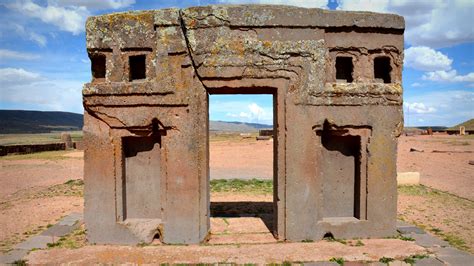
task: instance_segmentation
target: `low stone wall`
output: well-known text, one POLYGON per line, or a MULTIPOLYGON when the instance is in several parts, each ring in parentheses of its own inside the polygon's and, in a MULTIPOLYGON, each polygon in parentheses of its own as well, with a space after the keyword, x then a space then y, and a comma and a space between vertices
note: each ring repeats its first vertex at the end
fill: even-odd
POLYGON ((65 143, 50 143, 48 144, 36 144, 20 145, 16 145, 0 146, 0 156, 4 156, 10 154, 25 154, 39 152, 48 151, 63 150, 67 149, 65 143))

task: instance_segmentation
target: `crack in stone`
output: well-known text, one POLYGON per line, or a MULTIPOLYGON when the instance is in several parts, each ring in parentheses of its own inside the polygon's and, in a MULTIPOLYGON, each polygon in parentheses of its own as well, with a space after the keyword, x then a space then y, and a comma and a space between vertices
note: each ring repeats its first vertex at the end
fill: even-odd
POLYGON ((198 72, 198 67, 194 59, 191 49, 191 45, 188 38, 187 33, 187 29, 184 21, 182 8, 179 11, 179 17, 180 27, 183 34, 184 40, 185 41, 189 56, 190 59, 192 63, 192 66, 196 75, 196 76, 201 84, 206 90, 208 89, 204 83, 202 78, 198 72))

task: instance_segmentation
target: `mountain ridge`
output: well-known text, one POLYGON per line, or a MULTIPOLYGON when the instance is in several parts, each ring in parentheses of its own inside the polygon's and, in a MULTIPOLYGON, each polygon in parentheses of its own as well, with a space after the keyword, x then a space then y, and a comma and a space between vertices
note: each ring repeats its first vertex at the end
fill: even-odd
MULTIPOLYGON (((53 111, 11 110, 0 110, 0 134, 13 134, 36 133, 48 133, 54 131, 73 131, 82 130, 83 124, 83 115, 69 112, 53 111)), ((261 129, 270 129, 274 126, 264 124, 233 121, 210 121, 209 132, 239 132, 246 133, 257 132, 261 129)))

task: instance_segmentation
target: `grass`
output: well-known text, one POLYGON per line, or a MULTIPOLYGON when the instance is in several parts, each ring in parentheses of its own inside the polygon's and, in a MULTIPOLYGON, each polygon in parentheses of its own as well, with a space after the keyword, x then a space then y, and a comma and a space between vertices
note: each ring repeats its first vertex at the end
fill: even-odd
POLYGON ((344 262, 344 258, 340 257, 334 257, 332 258, 328 261, 333 262, 334 262, 340 265, 344 265, 345 261, 344 262))
POLYGON ((27 160, 31 159, 48 160, 53 160, 74 159, 83 159, 80 157, 69 157, 63 156, 71 151, 60 150, 62 151, 48 151, 35 153, 25 154, 21 154, 2 156, 0 157, 0 161, 3 160, 27 160))
POLYGON ((28 198, 42 198, 60 196, 74 196, 81 197, 83 196, 84 184, 83 180, 79 179, 75 179, 77 180, 69 180, 62 184, 55 185, 48 188, 32 195, 28 198))
MULTIPOLYGON (((61 138, 61 133, 65 131, 60 131, 56 132, 48 133, 24 134, 0 134, 0 145, 8 145, 29 144, 43 144, 60 142, 61 138)), ((70 131, 66 133, 70 134, 73 141, 78 141, 82 140, 83 135, 82 131, 70 131)))
POLYGON ((436 196, 441 195, 442 192, 438 190, 427 187, 423 185, 409 185, 405 186, 399 186, 398 188, 398 192, 405 195, 414 196, 436 196))
POLYGON ((428 258, 429 256, 425 254, 421 254, 423 255, 413 255, 404 259, 403 261, 406 263, 410 264, 411 265, 415 265, 416 261, 419 260, 423 259, 424 258, 428 258))
POLYGON ((261 194, 273 194, 273 180, 260 180, 255 178, 250 180, 234 179, 216 179, 210 181, 211 192, 236 192, 240 193, 261 194))
POLYGON ((12 250, 15 245, 25 240, 30 237, 38 234, 46 229, 46 227, 44 226, 38 226, 34 228, 26 231, 22 233, 17 233, 9 238, 3 239, 0 242, 0 255, 1 253, 2 252, 7 252, 12 250))
POLYGON ((388 265, 390 262, 394 261, 394 259, 392 258, 387 257, 383 257, 379 259, 379 262, 384 263, 388 265))
POLYGON ((59 248, 76 249, 82 247, 86 245, 86 231, 84 227, 84 225, 82 225, 82 226, 75 230, 69 234, 60 238, 59 240, 53 243, 48 243, 48 248, 59 248))
MULTIPOLYGON (((421 203, 409 205, 404 212, 399 210, 399 218, 409 221, 419 227, 434 234, 456 248, 467 251, 472 252, 472 242, 470 238, 472 228, 466 228, 466 222, 462 219, 468 218, 474 209, 474 202, 443 191, 438 190, 421 185, 415 186, 402 186, 398 187, 399 194, 405 196, 418 197, 422 198, 421 203), (442 217, 442 219, 437 218, 442 217)), ((412 239, 405 239, 411 242, 412 239)))

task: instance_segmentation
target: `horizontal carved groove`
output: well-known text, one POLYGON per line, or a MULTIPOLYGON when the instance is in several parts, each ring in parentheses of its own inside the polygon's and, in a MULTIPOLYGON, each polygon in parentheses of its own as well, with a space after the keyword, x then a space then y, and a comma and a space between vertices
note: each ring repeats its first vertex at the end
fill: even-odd
POLYGON ((210 94, 276 94, 277 92, 277 88, 271 87, 228 87, 222 86, 224 87, 219 87, 207 88, 207 92, 210 94))
POLYGON ((110 53, 114 51, 110 48, 89 48, 87 49, 88 53, 89 53, 105 52, 110 53))
POLYGON ((92 93, 85 93, 84 96, 85 98, 90 97, 106 97, 115 96, 119 97, 124 96, 122 97, 133 96, 165 96, 174 94, 174 92, 170 91, 168 92, 116 92, 92 93))
POLYGON ((401 35, 404 33, 404 29, 385 28, 377 27, 361 27, 349 26, 346 26, 342 27, 328 27, 324 28, 326 33, 340 33, 345 32, 345 33, 349 32, 366 33, 373 33, 392 34, 401 35))
POLYGON ((128 47, 126 48, 122 48, 121 51, 126 52, 138 51, 141 52, 139 51, 152 52, 153 50, 153 49, 149 47, 128 47))
POLYGON ((145 103, 133 104, 125 104, 121 105, 113 104, 86 104, 88 103, 84 104, 89 107, 113 107, 111 108, 120 107, 165 107, 186 107, 190 105, 186 104, 181 104, 183 103, 175 104, 164 104, 160 103, 154 104, 145 103))

